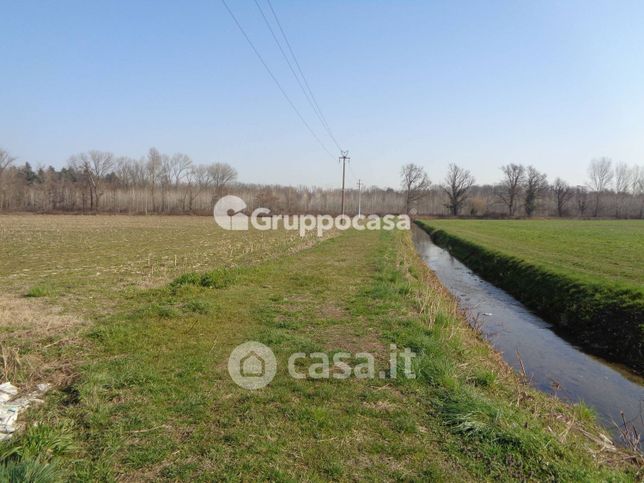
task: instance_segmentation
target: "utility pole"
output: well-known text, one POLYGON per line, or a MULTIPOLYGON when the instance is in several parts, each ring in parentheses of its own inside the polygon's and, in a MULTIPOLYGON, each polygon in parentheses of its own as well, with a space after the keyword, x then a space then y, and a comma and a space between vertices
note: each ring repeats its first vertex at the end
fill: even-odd
POLYGON ((341 210, 341 214, 344 215, 345 213, 345 178, 346 162, 351 160, 348 155, 350 151, 341 151, 341 156, 339 157, 339 161, 342 162, 342 187, 341 210))
POLYGON ((358 187, 359 191, 358 198, 358 217, 362 216, 361 215, 361 188, 362 184, 360 178, 358 181, 358 187))

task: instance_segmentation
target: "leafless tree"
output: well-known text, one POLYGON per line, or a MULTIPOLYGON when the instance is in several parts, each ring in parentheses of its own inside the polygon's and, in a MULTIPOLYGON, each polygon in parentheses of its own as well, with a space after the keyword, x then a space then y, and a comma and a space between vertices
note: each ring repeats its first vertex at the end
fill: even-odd
POLYGON ((639 219, 644 218, 644 166, 640 166, 634 165, 631 171, 631 176, 630 180, 631 182, 630 191, 635 200, 639 202, 639 219))
POLYGON ((469 194, 470 189, 474 183, 474 178, 469 171, 462 168, 451 162, 448 168, 448 172, 443 187, 442 187, 448 198, 448 202, 446 206, 450 211, 453 216, 458 216, 469 194))
POLYGON ((213 203, 224 195, 227 187, 237 179, 237 171, 231 166, 226 163, 214 163, 207 168, 213 190, 213 194, 212 201, 213 203))
MULTIPOLYGON (((152 147, 148 153, 146 165, 146 172, 150 189, 152 204, 152 211, 156 211, 155 197, 156 187, 160 184, 163 167, 163 159, 161 154, 156 148, 152 147)), ((146 207, 147 205, 147 199, 146 201, 146 207)))
POLYGON ((186 175, 188 171, 192 164, 192 160, 188 155, 180 153, 176 153, 170 158, 169 163, 169 175, 175 187, 178 187, 181 182, 186 175))
POLYGON ((560 217, 564 216, 566 209, 566 207, 573 195, 573 192, 570 186, 565 181, 560 178, 556 178, 552 186, 552 190, 554 195, 556 204, 557 214, 560 217))
POLYGON ((194 200, 203 192, 207 191, 211 185, 211 179, 209 175, 207 167, 203 165, 192 165, 188 170, 186 177, 187 183, 187 189, 183 200, 184 210, 185 208, 185 202, 187 197, 188 204, 187 208, 189 212, 193 211, 194 200))
POLYGON ((589 187, 594 191, 595 199, 594 211, 593 216, 597 217, 599 213, 602 193, 608 189, 613 178, 612 163, 612 159, 603 157, 601 158, 592 160, 588 169, 589 179, 589 187))
POLYGON ((4 205, 5 195, 6 197, 5 189, 3 181, 3 172, 16 160, 8 152, 1 148, 0 149, 0 202, 0 208, 4 205))
POLYGON ((575 195, 576 199, 578 212, 580 216, 584 216, 587 208, 588 202, 588 194, 586 186, 577 186, 575 191, 575 195))
POLYGON ((630 187, 631 171, 628 165, 624 163, 616 163, 614 167, 614 179, 615 191, 618 193, 626 193, 630 187))
POLYGON ((100 199, 103 194, 103 180, 112 170, 114 166, 114 156, 112 153, 95 150, 70 157, 69 166, 82 172, 89 188, 90 196, 90 209, 98 211, 100 206, 100 199))
POLYGON ((255 200, 255 204, 256 206, 269 209, 273 213, 278 212, 280 208, 280 199, 275 195, 270 187, 266 187, 256 195, 255 200))
POLYGON ((504 177, 500 184, 496 186, 495 195, 504 203, 508 210, 510 216, 514 215, 525 177, 525 170, 524 166, 516 164, 510 164, 501 167, 504 177))
POLYGON ((412 163, 404 165, 401 169, 402 187, 405 194, 405 212, 409 214, 413 204, 427 195, 430 187, 431 183, 424 169, 421 167, 412 163))
POLYGON ((11 156, 8 152, 1 148, 0 149, 0 178, 2 177, 3 171, 11 165, 15 160, 15 158, 11 156))
POLYGON ((536 170, 533 166, 529 166, 526 172, 525 178, 524 195, 524 205, 525 213, 529 218, 533 215, 537 208, 537 205, 542 195, 547 189, 547 175, 536 170))
POLYGON ((614 167, 614 183, 616 195, 615 212, 615 217, 619 218, 622 214, 624 203, 631 185, 631 178, 632 172, 629 166, 624 163, 616 163, 614 167))

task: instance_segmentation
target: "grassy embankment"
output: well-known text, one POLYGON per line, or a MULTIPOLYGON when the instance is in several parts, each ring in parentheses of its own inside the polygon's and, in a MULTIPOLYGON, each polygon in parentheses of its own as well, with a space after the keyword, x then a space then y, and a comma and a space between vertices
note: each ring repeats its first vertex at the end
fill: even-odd
POLYGON ((644 373, 644 221, 520 220, 420 220, 419 225, 431 234, 433 240, 486 279, 506 290, 549 321, 566 331, 575 341, 597 354, 628 365, 640 374, 644 373))
MULTIPOLYGON (((133 287, 121 295, 112 289, 117 279, 99 289, 80 283, 72 300, 82 300, 82 290, 92 291, 94 299, 85 315, 89 318, 75 346, 84 348, 66 385, 50 394, 45 405, 30 411, 26 433, 0 448, 1 464, 19 471, 27 467, 63 479, 98 480, 213 479, 381 479, 485 480, 636 481, 637 459, 608 445, 585 407, 568 405, 534 390, 520 380, 460 317, 454 302, 417 257, 407 233, 348 232, 309 248, 225 269, 214 262, 204 276, 187 276, 157 287, 133 287), (287 357, 294 352, 372 352, 380 369, 384 369, 391 342, 414 350, 417 379, 294 380, 285 369, 287 357), (278 375, 268 387, 254 392, 237 387, 228 377, 226 364, 231 348, 250 339, 271 346, 278 359, 278 375), (99 307, 110 307, 102 316, 99 307)), ((53 278, 42 304, 64 303, 65 293, 53 278)))

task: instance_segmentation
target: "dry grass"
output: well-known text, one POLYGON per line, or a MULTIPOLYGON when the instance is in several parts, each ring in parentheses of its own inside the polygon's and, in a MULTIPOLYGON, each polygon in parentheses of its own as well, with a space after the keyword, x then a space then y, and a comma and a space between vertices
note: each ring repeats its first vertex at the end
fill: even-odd
POLYGON ((83 345, 87 343, 81 334, 88 325, 85 321, 105 318, 131 294, 145 288, 161 286, 180 274, 210 270, 216 267, 247 266, 278 256, 296 252, 317 242, 314 236, 301 237, 296 232, 266 231, 231 232, 220 229, 210 217, 170 216, 98 216, 13 214, 0 216, 0 319, 2 378, 28 387, 46 378, 48 382, 63 382, 73 378, 74 367, 82 357, 83 345))
POLYGON ((80 329, 88 324, 81 318, 65 313, 62 309, 41 299, 24 298, 13 295, 0 295, 0 331, 3 335, 0 345, 0 354, 2 366, 1 380, 20 384, 24 388, 31 388, 37 383, 46 380, 60 385, 71 378, 70 368, 72 364, 68 356, 63 356, 63 352, 68 352, 73 346, 79 351, 81 338, 77 336, 80 329), (55 358, 50 356, 57 353, 55 358))
POLYGON ((210 217, 168 216, 135 217, 131 216, 23 215, 0 215, 0 280, 6 292, 24 294, 35 287, 43 287, 45 292, 70 298, 81 294, 83 305, 92 297, 109 298, 104 296, 129 287, 147 288, 160 285, 181 273, 210 270, 214 267, 246 265, 296 251, 317 241, 313 235, 302 239, 296 232, 251 230, 247 232, 233 232, 220 229, 210 217))

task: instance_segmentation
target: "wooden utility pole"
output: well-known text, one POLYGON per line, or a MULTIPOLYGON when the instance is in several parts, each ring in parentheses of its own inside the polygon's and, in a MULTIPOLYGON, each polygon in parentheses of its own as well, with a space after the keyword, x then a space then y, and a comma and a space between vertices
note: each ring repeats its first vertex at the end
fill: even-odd
POLYGON ((349 151, 341 151, 341 156, 339 157, 339 161, 342 162, 342 186, 341 209, 341 214, 344 215, 345 213, 345 178, 346 162, 351 160, 348 155, 349 151))
POLYGON ((358 216, 361 216, 361 188, 362 184, 360 178, 358 181, 358 187, 359 191, 358 198, 358 216))

